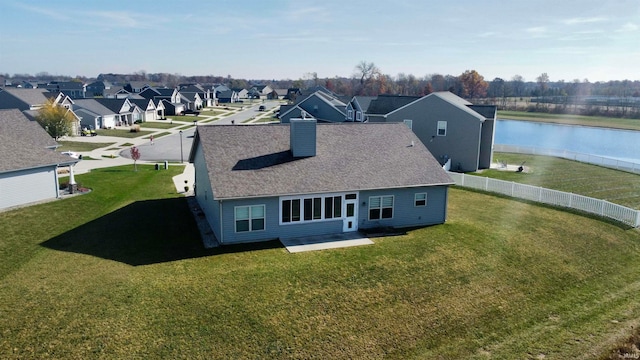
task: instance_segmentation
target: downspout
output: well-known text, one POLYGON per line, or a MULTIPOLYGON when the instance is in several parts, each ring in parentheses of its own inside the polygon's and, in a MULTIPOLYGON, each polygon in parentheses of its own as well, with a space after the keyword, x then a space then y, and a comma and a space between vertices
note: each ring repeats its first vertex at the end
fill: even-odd
POLYGON ((445 201, 444 216, 443 223, 446 222, 448 214, 447 215, 448 209, 448 193, 450 186, 449 184, 449 186, 445 186, 445 201))
POLYGON ((60 188, 59 181, 58 170, 59 166, 57 164, 54 170, 55 183, 56 189, 55 187, 56 199, 57 199, 61 198, 60 193, 60 188))
POLYGON ((223 218, 223 212, 222 200, 220 200, 219 203, 219 209, 220 233, 220 244, 223 244, 224 242, 223 238, 224 238, 223 218))

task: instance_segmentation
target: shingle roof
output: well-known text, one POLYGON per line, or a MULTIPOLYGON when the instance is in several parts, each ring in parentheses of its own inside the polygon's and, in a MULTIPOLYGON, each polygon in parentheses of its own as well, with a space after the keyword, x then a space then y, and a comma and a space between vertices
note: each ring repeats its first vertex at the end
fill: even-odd
POLYGON ((363 111, 368 112, 368 109, 371 103, 377 97, 371 96, 355 96, 353 100, 357 101, 363 111))
POLYGON ((58 165, 72 164, 78 161, 46 148, 57 145, 57 144, 45 131, 37 122, 30 121, 17 109, 10 110, 0 110, 0 155, 0 172, 4 172, 48 166, 58 165))
POLYGON ((290 149, 290 129, 287 124, 269 125, 214 125, 198 127, 193 149, 201 145, 214 195, 218 199, 302 194, 449 184, 454 182, 411 130, 401 123, 354 124, 350 123, 317 124, 317 156, 302 158, 293 158, 290 149))
POLYGON ((42 88, 31 89, 15 88, 5 88, 4 91, 18 99, 28 105, 40 105, 45 104, 50 96, 50 92, 46 89, 42 88))
POLYGON ((368 108, 367 113, 370 114, 387 114, 399 108, 419 99, 421 97, 409 96, 387 95, 379 95, 376 99, 372 100, 368 108))
POLYGON ((95 99, 76 99, 74 106, 80 108, 85 109, 96 114, 101 116, 117 114, 119 112, 115 112, 108 108, 103 105, 95 99))
POLYGON ((96 101, 116 114, 119 114, 121 109, 122 109, 124 104, 127 99, 121 99, 101 98, 97 98, 96 101))

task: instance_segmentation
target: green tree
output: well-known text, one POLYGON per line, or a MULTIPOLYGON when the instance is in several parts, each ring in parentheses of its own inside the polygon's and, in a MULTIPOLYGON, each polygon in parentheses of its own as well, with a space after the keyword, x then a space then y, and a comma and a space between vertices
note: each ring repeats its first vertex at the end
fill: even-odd
POLYGON ((462 97, 473 98, 482 97, 486 96, 488 87, 488 83, 484 79, 477 71, 473 70, 468 70, 459 76, 459 80, 461 84, 462 88, 462 97))
POLYGON ((72 129, 75 119, 71 111, 64 107, 56 104, 53 99, 49 99, 42 108, 39 109, 35 120, 46 130, 49 135, 57 141, 60 137, 71 135, 72 133, 72 129))

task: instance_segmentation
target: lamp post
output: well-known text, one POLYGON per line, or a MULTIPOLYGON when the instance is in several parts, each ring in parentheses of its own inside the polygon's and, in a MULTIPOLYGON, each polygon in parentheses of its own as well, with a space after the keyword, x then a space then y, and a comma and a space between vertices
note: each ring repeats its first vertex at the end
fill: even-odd
POLYGON ((181 130, 179 131, 180 137, 180 149, 181 159, 181 163, 183 163, 183 154, 182 137, 183 131, 181 130))

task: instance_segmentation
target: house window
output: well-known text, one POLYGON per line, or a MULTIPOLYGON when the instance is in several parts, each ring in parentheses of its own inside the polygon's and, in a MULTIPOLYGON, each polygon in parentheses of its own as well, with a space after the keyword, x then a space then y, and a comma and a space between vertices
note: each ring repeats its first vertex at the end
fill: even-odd
POLYGON ((265 228, 265 205, 255 205, 253 206, 241 206, 235 207, 235 232, 244 232, 264 230, 265 228))
POLYGON ((348 110, 347 112, 347 116, 348 120, 353 120, 353 112, 352 110, 348 110))
POLYGON ((282 219, 281 217, 283 223, 296 222, 300 221, 300 199, 294 199, 292 200, 284 200, 282 203, 282 219))
POLYGON ((438 121, 437 124, 437 135, 440 136, 446 136, 447 130, 447 121, 438 121))
POLYGON ((393 207, 394 197, 390 195, 388 196, 375 196, 369 198, 369 220, 389 219, 393 217, 393 207))
POLYGON ((306 222, 323 220, 341 218, 342 214, 342 195, 332 196, 323 196, 308 197, 297 199, 286 199, 281 201, 281 223, 286 224, 284 223, 306 222))
POLYGON ((402 121, 404 122, 404 124, 410 129, 412 129, 412 120, 410 119, 406 119, 402 121))
POLYGON ((362 113, 359 111, 357 111, 356 114, 356 121, 362 121, 362 113))
POLYGON ((425 193, 416 193, 414 199, 414 205, 415 207, 426 206, 427 202, 427 194, 425 193))

